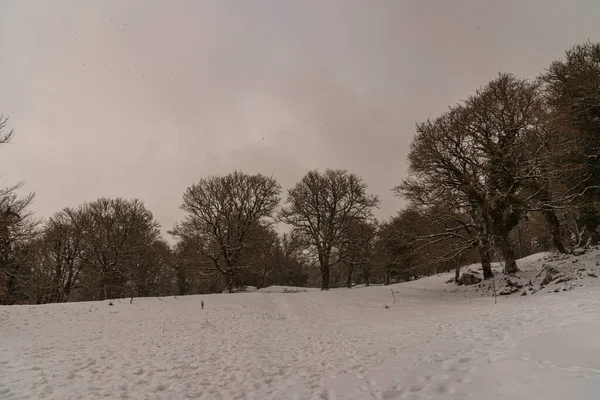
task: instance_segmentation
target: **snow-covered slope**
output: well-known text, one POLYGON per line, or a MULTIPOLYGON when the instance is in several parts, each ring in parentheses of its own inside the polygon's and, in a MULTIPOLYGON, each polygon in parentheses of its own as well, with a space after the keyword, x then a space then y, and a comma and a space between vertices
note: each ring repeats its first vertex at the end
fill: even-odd
MULTIPOLYGON (((467 286, 458 286, 454 283, 455 273, 451 272, 428 277, 405 283, 407 287, 418 288, 466 296, 520 296, 524 296, 542 293, 555 293, 572 290, 594 284, 600 275, 600 248, 596 248, 586 251, 582 251, 575 255, 564 255, 553 253, 540 253, 531 255, 522 259, 517 262, 520 272, 512 275, 506 275, 502 274, 503 264, 493 262, 492 267, 495 275, 494 279, 467 286)), ((474 264, 462 268, 461 273, 471 274, 479 279, 483 277, 481 264, 474 264)))
MULTIPOLYGON (((591 277, 579 281, 585 285, 560 293, 541 291, 532 296, 515 295, 496 299, 449 292, 453 285, 445 283, 450 274, 388 287, 376 287, 326 292, 274 293, 261 292, 157 299, 116 300, 111 307, 107 302, 0 307, 0 399, 404 399, 444 399, 459 398, 486 399, 598 399, 600 383, 600 285, 591 277), (202 298, 206 304, 203 311, 199 305, 202 298)), ((574 261, 546 255, 518 265, 534 273, 547 264, 569 268, 574 261)), ((577 258, 581 268, 595 268, 600 252, 595 251, 577 258)))

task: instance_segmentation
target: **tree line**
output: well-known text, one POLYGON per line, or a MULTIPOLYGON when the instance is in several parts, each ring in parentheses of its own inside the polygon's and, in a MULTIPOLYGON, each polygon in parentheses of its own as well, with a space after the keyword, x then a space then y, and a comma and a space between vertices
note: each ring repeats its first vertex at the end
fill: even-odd
MULTIPOLYGON (((550 248, 563 253, 600 243, 600 44, 588 42, 569 49, 562 60, 555 61, 537 79, 522 79, 504 72, 465 100, 449 107, 443 114, 418 124, 408 155, 409 174, 392 190, 407 201, 403 210, 388 220, 378 222, 373 213, 380 203, 361 177, 346 170, 310 171, 285 193, 273 177, 236 171, 226 175, 202 178, 183 192, 181 208, 185 216, 168 233, 176 239, 174 246, 166 242, 152 213, 140 199, 102 198, 73 208, 67 207, 41 222, 30 211, 34 195, 18 196, 22 183, 0 189, 0 304, 44 303, 129 297, 195 294, 237 290, 249 286, 262 287, 274 285, 330 287, 393 283, 453 269, 459 284, 460 266, 480 261, 485 279, 493 278, 492 261, 501 261, 507 274, 518 272, 517 258, 550 248), (278 223, 290 228, 283 235, 277 231, 278 223)), ((6 116, 0 116, 0 144, 8 143, 13 135, 6 116)))

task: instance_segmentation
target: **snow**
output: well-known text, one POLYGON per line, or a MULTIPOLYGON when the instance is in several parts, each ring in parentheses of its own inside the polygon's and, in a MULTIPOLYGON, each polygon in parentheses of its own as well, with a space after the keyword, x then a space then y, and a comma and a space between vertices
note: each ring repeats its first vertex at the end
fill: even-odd
POLYGON ((293 293, 310 292, 308 291, 314 292, 319 291, 319 289, 313 288, 296 287, 290 286, 271 286, 264 288, 258 289, 258 292, 265 293, 293 293))
MULTIPOLYGON (((541 291, 529 296, 512 295, 495 298, 449 291, 457 286, 446 283, 451 273, 393 286, 285 293, 283 288, 238 294, 136 299, 131 305, 128 299, 113 302, 97 302, 36 306, 0 307, 0 399, 301 399, 314 400, 355 399, 544 399, 597 399, 600 386, 600 280, 582 274, 580 285, 559 293, 541 291)), ((547 254, 519 261, 519 267, 534 274, 548 264, 569 272, 576 266, 595 269, 600 258, 600 251, 595 250, 580 257, 565 258, 547 254)))

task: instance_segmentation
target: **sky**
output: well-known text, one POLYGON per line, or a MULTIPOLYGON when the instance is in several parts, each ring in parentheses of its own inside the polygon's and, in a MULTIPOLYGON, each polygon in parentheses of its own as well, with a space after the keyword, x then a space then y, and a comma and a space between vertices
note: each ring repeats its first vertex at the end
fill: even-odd
POLYGON ((10 117, 9 126, 16 131, 12 144, 0 147, 0 187, 24 181, 22 192, 35 191, 34 210, 42 219, 67 206, 74 206, 103 197, 140 198, 166 230, 183 216, 179 208, 184 190, 201 178, 240 170, 274 176, 286 191, 310 169, 341 168, 360 175, 382 202, 376 216, 386 218, 395 214, 404 204, 390 190, 408 174, 406 158, 417 122, 432 119, 504 71, 533 79, 570 47, 587 40, 600 41, 600 3, 595 0, 370 0, 155 0, 42 0, 23 2, 4 0, 0 1, 0 111, 10 117))

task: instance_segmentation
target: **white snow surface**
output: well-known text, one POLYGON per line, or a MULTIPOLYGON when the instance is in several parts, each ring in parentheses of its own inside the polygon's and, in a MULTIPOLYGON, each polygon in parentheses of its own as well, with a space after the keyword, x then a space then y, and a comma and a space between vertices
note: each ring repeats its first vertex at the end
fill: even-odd
MULTIPOLYGON (((599 399, 600 387, 600 285, 592 276, 571 290, 548 294, 541 290, 534 295, 498 297, 467 297, 464 292, 449 293, 451 273, 403 284, 323 292, 277 293, 259 292, 222 295, 152 298, 114 301, 113 307, 106 302, 0 307, 0 399, 298 399, 323 400, 346 399, 562 399, 599 399)), ((559 258, 548 262, 549 255, 540 255, 518 263, 528 271, 540 270, 543 264, 572 266, 572 259, 559 258)), ((596 250, 576 259, 576 264, 595 268, 600 259, 600 251, 596 250)))

